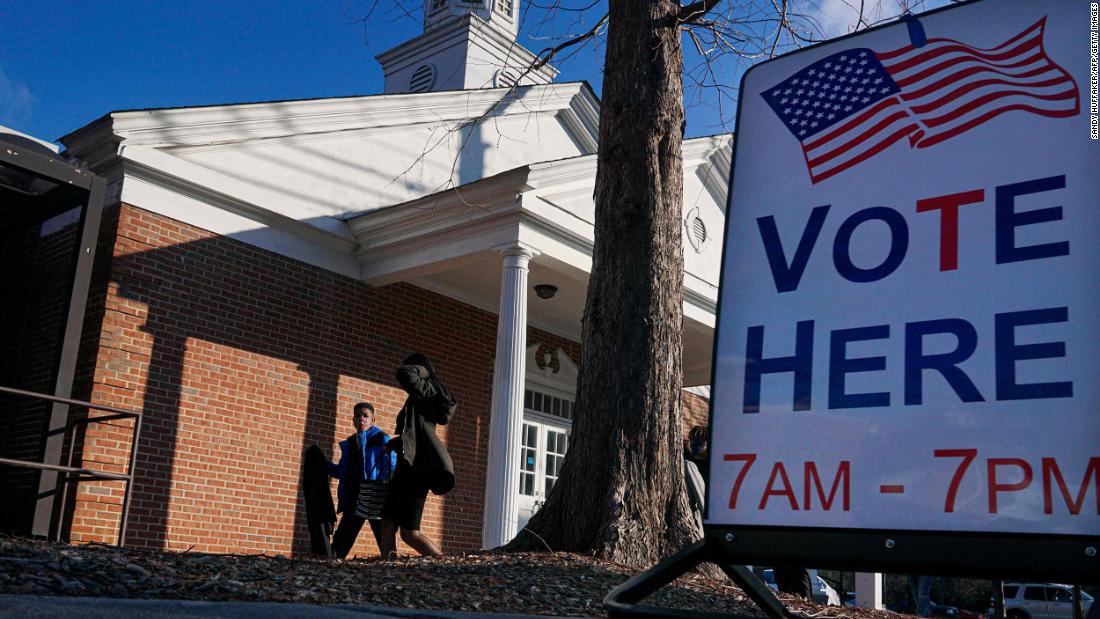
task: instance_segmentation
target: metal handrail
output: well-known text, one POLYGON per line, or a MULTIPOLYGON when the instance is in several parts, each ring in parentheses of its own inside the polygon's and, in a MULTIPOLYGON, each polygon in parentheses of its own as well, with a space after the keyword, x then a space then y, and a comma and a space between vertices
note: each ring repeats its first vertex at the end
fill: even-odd
POLYGON ((89 416, 82 419, 70 420, 65 424, 67 430, 78 424, 97 423, 120 419, 130 418, 134 419, 134 426, 131 440, 129 465, 125 474, 115 473, 71 466, 75 449, 75 433, 71 433, 68 447, 67 466, 57 465, 16 459, 0 458, 0 465, 60 472, 58 484, 61 500, 59 511, 60 517, 55 536, 55 541, 61 541, 62 524, 64 517, 68 484, 88 480, 125 481, 125 489, 122 507, 119 533, 117 542, 119 546, 123 546, 128 522, 128 515, 132 494, 133 481, 142 417, 142 412, 115 407, 95 404, 90 402, 1 386, 0 393, 63 404, 74 407, 107 412, 112 414, 95 417, 89 416))
POLYGON ((142 412, 108 406, 99 405, 84 401, 27 391, 8 387, 0 386, 0 393, 5 393, 38 399, 80 407, 111 412, 130 417, 142 417, 142 412))

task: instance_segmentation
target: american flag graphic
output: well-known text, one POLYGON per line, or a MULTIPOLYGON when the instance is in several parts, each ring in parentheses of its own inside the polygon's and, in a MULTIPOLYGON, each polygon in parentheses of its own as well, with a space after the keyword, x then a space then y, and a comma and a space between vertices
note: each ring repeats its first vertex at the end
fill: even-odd
POLYGON ((1077 116, 1080 105, 1078 88, 1072 77, 1046 55, 1043 45, 1044 18, 997 47, 982 50, 947 38, 932 38, 922 47, 910 45, 884 53, 865 48, 852 49, 820 59, 761 95, 801 144, 812 182, 816 184, 862 162, 906 137, 913 148, 926 148, 949 139, 1008 111, 1019 110, 1049 117, 1077 116))

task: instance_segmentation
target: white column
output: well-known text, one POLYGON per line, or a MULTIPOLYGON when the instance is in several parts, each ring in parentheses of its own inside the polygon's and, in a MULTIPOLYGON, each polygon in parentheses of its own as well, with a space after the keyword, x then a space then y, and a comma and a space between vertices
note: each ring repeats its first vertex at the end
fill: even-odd
POLYGON ((527 318, 527 288, 529 261, 537 252, 526 247, 512 246, 501 250, 503 257, 495 366, 493 382, 483 527, 483 548, 495 548, 511 540, 517 533, 517 497, 519 481, 519 457, 523 412, 527 318))
POLYGON ((855 575, 855 606, 863 608, 871 608, 879 610, 886 610, 883 601, 884 581, 883 574, 879 573, 861 573, 857 572, 855 575))

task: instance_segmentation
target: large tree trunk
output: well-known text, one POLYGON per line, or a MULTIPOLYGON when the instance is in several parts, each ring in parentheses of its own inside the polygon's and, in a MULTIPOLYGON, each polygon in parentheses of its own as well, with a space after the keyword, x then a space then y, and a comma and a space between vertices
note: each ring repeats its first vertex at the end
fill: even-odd
POLYGON ((681 5, 675 0, 611 0, 600 126, 600 140, 595 191, 595 244, 583 323, 582 355, 576 408, 570 447, 556 484, 546 502, 508 549, 546 549, 576 551, 626 564, 647 565, 684 546, 697 536, 684 490, 681 435, 683 257, 681 232, 683 103, 681 76, 682 56, 677 17, 681 5))

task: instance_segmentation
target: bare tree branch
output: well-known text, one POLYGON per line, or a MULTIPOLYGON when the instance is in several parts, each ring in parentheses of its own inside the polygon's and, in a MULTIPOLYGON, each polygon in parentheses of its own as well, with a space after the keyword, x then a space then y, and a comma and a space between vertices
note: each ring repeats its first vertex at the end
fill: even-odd
POLYGON ((678 23, 692 23, 701 19, 723 1, 721 0, 699 0, 687 6, 682 7, 677 17, 678 23))
POLYGON ((587 32, 577 37, 568 40, 554 47, 542 50, 538 55, 539 59, 532 65, 531 70, 536 70, 544 66, 561 51, 590 39, 596 37, 608 20, 608 14, 605 13, 597 23, 587 32))

